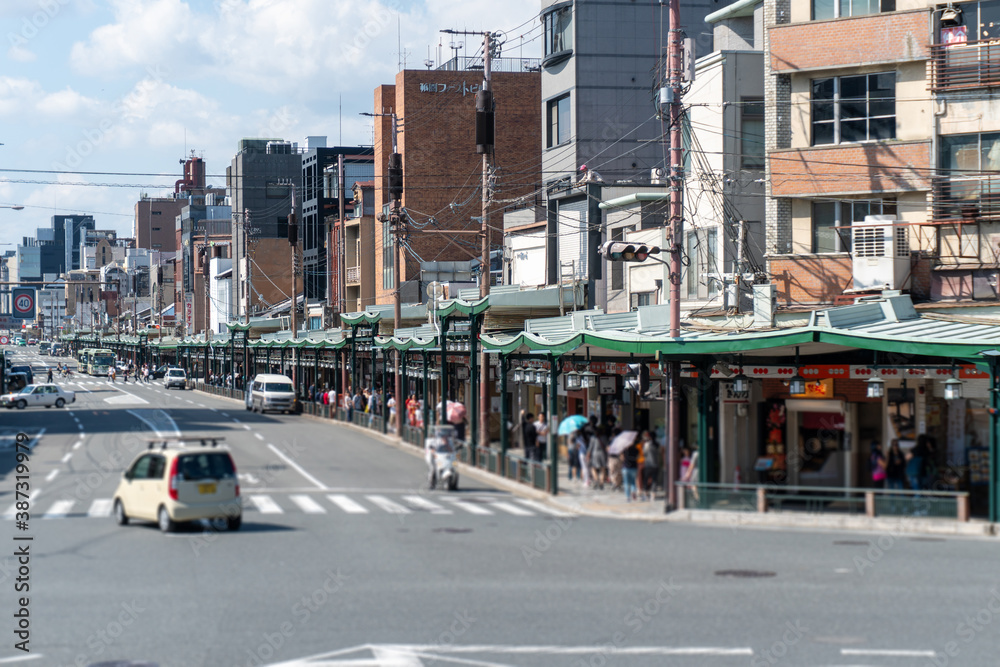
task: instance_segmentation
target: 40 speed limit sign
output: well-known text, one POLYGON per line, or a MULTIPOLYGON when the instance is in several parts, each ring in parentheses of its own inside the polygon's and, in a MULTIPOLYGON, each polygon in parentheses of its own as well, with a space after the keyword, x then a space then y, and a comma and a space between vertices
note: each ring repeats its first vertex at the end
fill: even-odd
POLYGON ((15 288, 12 290, 13 310, 13 316, 17 318, 28 319, 33 319, 35 316, 35 290, 30 288, 15 288))

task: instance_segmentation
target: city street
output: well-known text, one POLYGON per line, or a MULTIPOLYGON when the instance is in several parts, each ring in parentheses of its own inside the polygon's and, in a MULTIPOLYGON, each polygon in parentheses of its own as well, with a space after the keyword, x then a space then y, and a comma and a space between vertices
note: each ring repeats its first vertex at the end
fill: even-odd
MULTIPOLYGON (((0 411, 0 502, 10 555, 14 525, 14 436, 21 431, 32 437, 31 490, 30 655, 13 649, 16 559, 0 558, 6 641, 0 649, 0 665, 87 665, 111 660, 140 661, 166 666, 319 665, 531 665, 989 665, 1000 652, 1000 582, 996 541, 867 534, 827 533, 668 524, 571 516, 464 476, 458 493, 427 492, 424 460, 352 428, 301 416, 249 413, 240 402, 149 384, 118 383, 77 374, 56 382, 77 394, 76 402, 64 408, 0 411), (165 535, 153 524, 115 525, 111 500, 122 471, 153 435, 223 436, 236 461, 244 506, 244 526, 236 533, 202 523, 165 535)), ((30 359, 38 382, 57 360, 21 348, 15 360, 30 359)))

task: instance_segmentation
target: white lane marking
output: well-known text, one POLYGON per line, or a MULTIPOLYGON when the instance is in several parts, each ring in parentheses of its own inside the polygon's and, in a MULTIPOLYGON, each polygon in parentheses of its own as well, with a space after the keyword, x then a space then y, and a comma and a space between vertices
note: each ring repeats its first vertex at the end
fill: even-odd
POLYGON ((72 457, 72 453, 68 452, 62 457, 61 462, 61 463, 65 463, 69 461, 72 457))
POLYGON ((58 469, 54 469, 46 476, 45 480, 46 482, 50 482, 59 474, 59 470, 58 469))
POLYGON ((55 502, 49 510, 43 517, 43 519, 63 518, 69 513, 75 503, 75 500, 61 500, 55 502))
POLYGON ((297 463, 272 444, 266 445, 279 456, 283 460, 297 471, 310 482, 322 490, 327 490, 327 487, 314 477, 307 472, 297 463))
POLYGON ((88 512, 88 517, 106 517, 110 515, 113 503, 112 499, 95 499, 93 502, 88 512))
MULTIPOLYGON (((3 516, 4 520, 10 520, 14 519, 15 515, 19 510, 16 509, 16 501, 6 510, 3 516)), ((30 492, 27 499, 29 504, 36 498, 40 490, 36 488, 30 492)))
POLYGON ((220 412, 220 415, 224 417, 229 418, 229 414, 228 414, 225 412, 220 412))
POLYGON ((884 650, 880 649, 853 649, 845 648, 841 650, 841 654, 845 656, 897 657, 928 658, 932 658, 936 657, 936 652, 932 650, 907 650, 903 649, 897 650, 888 649, 884 650))
POLYGON ((366 514, 370 511, 346 495, 334 494, 332 495, 328 495, 327 498, 345 512, 351 514, 366 514))
POLYGON ((185 401, 186 402, 190 404, 194 404, 194 401, 193 401, 189 399, 184 399, 185 401))
POLYGON ((81 432, 84 430, 84 427, 81 422, 81 424, 78 424, 78 427, 81 432))
POLYGON ((255 437, 260 440, 264 440, 264 437, 259 433, 254 433, 255 437))
POLYGON ((0 659, 0 664, 11 664, 17 662, 25 662, 31 660, 37 659, 43 657, 43 654, 35 654, 30 656, 22 657, 13 657, 0 659))
POLYGON ((73 446, 74 450, 78 449, 82 446, 84 442, 83 440, 78 440, 73 446))
POLYGON ((451 499, 449 497, 448 502, 458 508, 471 514, 480 515, 491 515, 494 513, 481 506, 459 500, 451 499))
POLYGON ((378 495, 367 495, 366 498, 385 512, 392 514, 407 514, 411 513, 409 509, 392 501, 384 496, 378 495))
POLYGON ((501 501, 495 501, 490 503, 491 507, 496 508, 511 514, 518 516, 535 516, 534 513, 512 504, 501 501))
POLYGON ((312 514, 324 514, 328 512, 325 508, 310 497, 305 495, 292 495, 288 497, 301 508, 304 512, 312 514))
POLYGON ((247 497, 256 508, 263 514, 279 514, 284 512, 279 505, 269 496, 265 495, 248 495, 247 497))
POLYGON ((117 396, 106 398, 105 402, 112 404, 148 404, 148 401, 122 389, 115 386, 115 389, 126 396, 117 396))
POLYGON ((409 504, 414 507, 421 510, 427 510, 434 514, 453 514, 453 512, 421 496, 413 495, 406 495, 401 498, 409 504))
MULTIPOLYGON (((158 429, 156 424, 151 420, 146 418, 141 412, 134 410, 128 410, 127 412, 143 422, 149 429, 155 433, 157 437, 166 437, 164 433, 158 429)), ((157 416, 163 418, 168 422, 173 432, 171 435, 174 437, 180 437, 181 433, 176 423, 169 414, 161 410, 156 410, 157 416)))
POLYGON ((529 499, 515 499, 515 502, 533 509, 542 513, 557 517, 573 517, 574 515, 568 512, 556 509, 537 501, 529 499))
POLYGON ((207 407, 204 404, 198 403, 197 406, 203 408, 207 407))
POLYGON ((245 430, 252 430, 252 427, 248 424, 244 424, 242 425, 245 430))

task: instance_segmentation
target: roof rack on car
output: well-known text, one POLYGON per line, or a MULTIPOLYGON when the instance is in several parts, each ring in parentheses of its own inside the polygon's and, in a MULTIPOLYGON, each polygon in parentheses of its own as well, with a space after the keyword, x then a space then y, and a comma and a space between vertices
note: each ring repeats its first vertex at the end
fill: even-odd
POLYGON ((197 443, 204 447, 216 447, 225 442, 225 436, 188 436, 186 437, 171 437, 151 439, 148 442, 148 449, 153 449, 158 445, 161 450, 167 448, 168 444, 197 443))

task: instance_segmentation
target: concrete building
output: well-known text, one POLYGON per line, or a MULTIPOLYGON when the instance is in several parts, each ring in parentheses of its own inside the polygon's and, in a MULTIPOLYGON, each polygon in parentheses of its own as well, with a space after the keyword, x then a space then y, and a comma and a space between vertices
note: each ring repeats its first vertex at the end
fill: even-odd
POLYGON ((328 220, 339 215, 339 183, 338 164, 339 156, 343 156, 346 187, 345 208, 349 217, 353 206, 351 195, 354 183, 358 181, 370 181, 374 175, 374 151, 372 147, 327 147, 324 135, 307 137, 305 151, 302 156, 302 175, 300 240, 302 252, 303 292, 307 301, 326 300, 336 277, 329 270, 331 249, 327 242, 329 235, 328 220))
POLYGON ((353 187, 353 213, 346 218, 344 251, 346 300, 345 312, 359 312, 375 304, 375 288, 376 284, 375 265, 375 185, 374 181, 356 181, 353 187))
MULTIPOLYGON (((410 219, 406 251, 401 259, 401 293, 404 302, 419 302, 424 294, 420 264, 457 262, 464 265, 464 274, 477 265, 482 254, 479 235, 481 208, 481 155, 476 152, 475 127, 475 99, 482 82, 482 60, 458 57, 434 70, 405 70, 397 74, 395 85, 382 85, 375 89, 374 112, 397 115, 403 127, 398 136, 398 148, 403 157, 404 186, 403 205, 410 219)), ((492 63, 492 85, 496 106, 495 135, 495 200, 512 200, 533 195, 541 181, 540 165, 536 158, 540 141, 541 119, 539 114, 540 84, 536 60, 497 57, 492 63)), ((394 283, 393 262, 393 241, 388 221, 375 224, 375 258, 376 302, 391 303, 394 283)), ((375 213, 387 211, 388 197, 385 175, 392 146, 392 120, 387 117, 375 118, 375 213)), ((503 203, 496 201, 491 209, 490 245, 500 251, 503 203)))
POLYGON ((227 171, 227 193, 233 209, 231 232, 234 264, 232 271, 233 319, 243 319, 281 300, 281 298, 267 299, 266 294, 274 295, 274 289, 288 298, 291 286, 291 254, 288 242, 288 218, 292 204, 292 183, 302 192, 302 156, 296 144, 279 139, 243 139, 227 171))
POLYGON ((996 2, 967 2, 947 6, 924 2, 857 7, 796 0, 767 0, 765 10, 770 53, 766 81, 768 167, 767 246, 769 270, 778 287, 779 303, 792 307, 814 307, 851 295, 889 287, 909 291, 915 299, 996 303, 1000 222, 996 173, 1000 166, 1000 103, 992 92, 1000 82, 996 50, 987 46, 1000 15, 996 2), (888 217, 865 221, 868 214, 888 217))
MULTIPOLYGON (((666 5, 655 7, 629 0, 543 0, 541 7, 543 30, 543 56, 541 62, 541 113, 544 125, 540 143, 546 214, 546 284, 580 280, 588 284, 587 306, 607 307, 606 266, 599 256, 599 247, 606 239, 603 215, 597 204, 612 198, 604 192, 605 184, 619 187, 640 186, 637 191, 651 192, 650 186, 663 181, 664 153, 662 142, 663 125, 657 115, 656 97, 651 93, 664 85, 665 65, 658 56, 666 48, 666 5)), ((705 15, 720 7, 714 2, 699 0, 681 3, 681 22, 697 54, 712 51, 711 38, 704 28, 705 15)))

